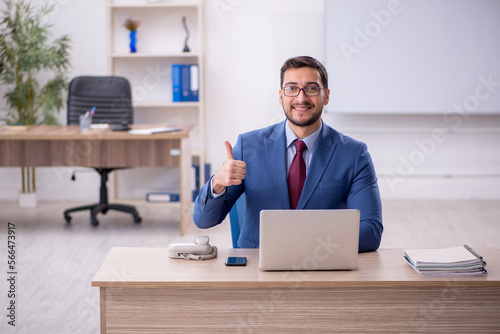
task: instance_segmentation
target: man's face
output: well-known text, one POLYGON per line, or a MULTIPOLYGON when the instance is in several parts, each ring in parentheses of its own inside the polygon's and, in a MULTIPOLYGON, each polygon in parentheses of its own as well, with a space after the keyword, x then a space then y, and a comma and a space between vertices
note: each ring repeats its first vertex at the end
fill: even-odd
POLYGON ((280 103, 289 122, 299 127, 307 127, 313 125, 319 125, 321 121, 321 117, 323 106, 328 104, 330 91, 327 89, 321 89, 319 95, 315 96, 306 96, 305 91, 300 91, 298 96, 292 97, 285 95, 284 88, 288 86, 293 86, 301 88, 311 86, 322 87, 320 74, 315 68, 309 67, 304 67, 300 68, 290 68, 284 73, 283 86, 279 92, 280 96, 280 103))

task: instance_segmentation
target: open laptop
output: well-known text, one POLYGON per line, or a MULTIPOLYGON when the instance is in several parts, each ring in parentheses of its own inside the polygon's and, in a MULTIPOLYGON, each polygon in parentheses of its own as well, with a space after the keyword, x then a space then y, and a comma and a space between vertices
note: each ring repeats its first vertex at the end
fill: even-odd
POLYGON ((259 268, 263 270, 350 270, 356 268, 358 251, 360 216, 359 210, 349 209, 339 210, 261 210, 260 215, 260 237, 259 268))

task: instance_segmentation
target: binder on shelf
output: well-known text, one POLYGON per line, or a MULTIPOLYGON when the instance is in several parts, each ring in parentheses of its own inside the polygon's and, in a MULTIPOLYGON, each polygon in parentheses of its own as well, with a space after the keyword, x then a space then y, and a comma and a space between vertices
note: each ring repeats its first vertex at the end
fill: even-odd
POLYGON ((190 66, 190 100, 193 101, 199 101, 199 68, 197 64, 194 64, 190 66))
POLYGON ((181 101, 190 101, 191 99, 191 93, 190 95, 191 90, 190 77, 191 77, 190 70, 191 65, 181 65, 181 101))
POLYGON ((181 65, 179 64, 173 64, 171 69, 172 73, 172 78, 173 98, 173 102, 180 102, 181 100, 181 65))
POLYGON ((172 74, 172 78, 173 102, 199 102, 199 89, 200 85, 199 78, 199 64, 173 64, 171 68, 172 74))
POLYGON ((146 201, 149 202, 178 202, 180 197, 178 193, 164 192, 150 192, 146 194, 146 201))
POLYGON ((193 201, 195 201, 197 197, 202 186, 210 179, 211 174, 211 165, 207 163, 206 165, 205 163, 205 181, 202 183, 200 179, 200 165, 198 164, 193 164, 194 172, 194 178, 195 183, 193 193, 193 201))
MULTIPOLYGON (((205 180, 202 184, 200 181, 200 164, 192 164, 192 171, 194 175, 192 187, 192 195, 193 203, 198 195, 201 188, 210 178, 211 165, 207 163, 205 166, 205 180)), ((180 200, 180 196, 179 192, 175 191, 164 191, 148 192, 146 195, 146 202, 177 202, 180 200)))

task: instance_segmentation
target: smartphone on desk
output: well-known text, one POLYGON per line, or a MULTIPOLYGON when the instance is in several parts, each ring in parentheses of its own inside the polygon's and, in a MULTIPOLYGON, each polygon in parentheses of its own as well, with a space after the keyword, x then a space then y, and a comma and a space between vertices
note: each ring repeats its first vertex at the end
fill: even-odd
POLYGON ((246 264, 246 257, 227 257, 225 264, 227 266, 245 266, 246 264))

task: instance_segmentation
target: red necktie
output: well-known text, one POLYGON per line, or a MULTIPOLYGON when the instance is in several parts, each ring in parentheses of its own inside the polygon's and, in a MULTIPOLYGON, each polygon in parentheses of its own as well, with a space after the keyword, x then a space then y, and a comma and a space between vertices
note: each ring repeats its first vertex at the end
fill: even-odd
POLYGON ((306 176, 306 168, 302 153, 307 147, 303 141, 299 140, 295 140, 294 142, 296 149, 296 153, 294 157, 290 166, 288 178, 288 182, 290 203, 292 209, 296 209, 303 187, 306 176))

